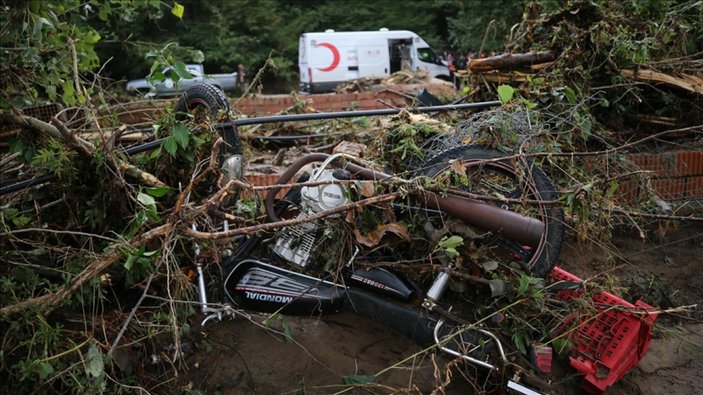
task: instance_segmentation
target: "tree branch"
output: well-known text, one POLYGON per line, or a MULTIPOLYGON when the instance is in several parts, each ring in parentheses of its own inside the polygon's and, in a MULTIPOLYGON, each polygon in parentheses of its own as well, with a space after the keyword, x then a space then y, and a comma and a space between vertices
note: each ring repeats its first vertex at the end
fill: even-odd
POLYGON ((204 232, 193 230, 188 227, 183 227, 182 231, 187 235, 195 239, 206 240, 212 240, 228 238, 240 235, 255 233, 261 231, 267 231, 313 221, 321 219, 331 215, 343 212, 365 206, 393 200, 401 196, 401 192, 394 192, 369 198, 311 215, 288 220, 260 224, 252 226, 225 231, 217 232, 204 232))
MULTIPOLYGON (((90 280, 101 273, 109 267, 122 256, 120 249, 115 246, 100 259, 92 263, 75 277, 66 285, 56 292, 25 300, 16 304, 4 307, 0 309, 0 317, 8 316, 22 312, 34 308, 45 314, 51 311, 60 305, 73 294, 86 284, 90 280)), ((141 246, 152 240, 165 235, 174 229, 174 224, 168 223, 144 233, 130 242, 130 246, 136 248, 141 246)))
MULTIPOLYGON (((21 115, 11 115, 10 120, 16 124, 28 126, 32 128, 64 142, 82 155, 88 158, 93 158, 95 151, 95 146, 89 142, 82 139, 74 135, 58 118, 54 117, 51 124, 45 122, 35 118, 21 115)), ((153 175, 140 169, 137 167, 118 158, 115 158, 116 164, 119 170, 146 185, 156 187, 163 187, 167 185, 153 175)))

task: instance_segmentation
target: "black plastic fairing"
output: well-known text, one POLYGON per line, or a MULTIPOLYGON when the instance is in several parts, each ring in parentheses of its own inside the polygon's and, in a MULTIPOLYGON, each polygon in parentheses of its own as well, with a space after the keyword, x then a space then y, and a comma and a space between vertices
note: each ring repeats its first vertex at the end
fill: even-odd
POLYGON ((355 268, 350 277, 351 285, 355 285, 393 298, 402 301, 408 301, 417 295, 416 289, 408 282, 403 278, 395 273, 383 268, 374 267, 369 269, 355 268))
POLYGON ((303 315, 338 312, 341 308, 345 289, 343 286, 274 266, 258 259, 249 258, 231 264, 223 282, 226 296, 229 300, 244 308, 264 312, 278 312, 291 315, 303 315))

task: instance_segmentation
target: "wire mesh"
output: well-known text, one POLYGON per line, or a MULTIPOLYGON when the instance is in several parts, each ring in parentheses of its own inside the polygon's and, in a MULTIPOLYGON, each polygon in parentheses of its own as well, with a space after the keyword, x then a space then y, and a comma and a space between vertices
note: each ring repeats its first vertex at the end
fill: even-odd
POLYGON ((426 162, 448 150, 459 146, 477 142, 500 141, 499 136, 506 133, 514 134, 519 145, 527 138, 539 132, 539 128, 535 126, 527 111, 522 112, 508 111, 501 109, 496 109, 481 112, 474 114, 457 124, 452 131, 434 136, 421 145, 422 156, 414 155, 409 159, 410 168, 421 168, 426 162))

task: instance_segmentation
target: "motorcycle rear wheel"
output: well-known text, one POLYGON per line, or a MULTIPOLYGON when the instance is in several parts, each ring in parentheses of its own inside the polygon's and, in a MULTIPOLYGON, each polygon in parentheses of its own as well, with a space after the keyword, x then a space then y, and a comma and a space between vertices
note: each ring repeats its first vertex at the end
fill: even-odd
POLYGON ((520 203, 515 201, 522 199, 534 201, 555 201, 558 195, 551 181, 541 169, 529 161, 523 161, 521 166, 516 166, 517 160, 503 159, 507 154, 479 145, 468 145, 457 147, 444 152, 427 161, 416 174, 430 177, 436 180, 446 176, 448 171, 454 171, 454 177, 450 182, 449 187, 489 198, 509 198, 511 202, 505 203, 490 199, 486 203, 499 205, 503 208, 539 219, 545 224, 545 230, 538 246, 527 251, 515 242, 496 235, 488 235, 494 244, 484 250, 496 253, 502 249, 502 254, 508 256, 521 255, 521 260, 529 266, 532 276, 545 277, 550 273, 557 262, 562 245, 564 234, 564 213, 558 206, 539 203, 520 203), (457 172, 465 172, 465 177, 457 172))

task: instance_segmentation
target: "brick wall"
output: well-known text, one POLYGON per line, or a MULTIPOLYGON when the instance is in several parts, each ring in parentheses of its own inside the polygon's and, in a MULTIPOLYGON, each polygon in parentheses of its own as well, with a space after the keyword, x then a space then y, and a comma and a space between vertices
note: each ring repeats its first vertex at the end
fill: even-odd
MULTIPOLYGON (((650 177, 652 187, 662 199, 670 201, 703 199, 703 151, 674 151, 676 152, 631 154, 626 156, 640 169, 651 172, 650 177)), ((619 191, 621 198, 628 200, 636 199, 639 194, 639 187, 634 181, 626 181, 621 183, 619 191)))
POLYGON ((291 96, 271 96, 236 99, 229 100, 231 107, 237 112, 251 116, 258 115, 272 115, 291 108, 298 102, 306 102, 310 108, 323 112, 332 112, 350 110, 364 110, 394 107, 405 107, 410 101, 402 95, 388 91, 379 92, 369 92, 334 94, 318 94, 298 96, 295 98, 291 96))

